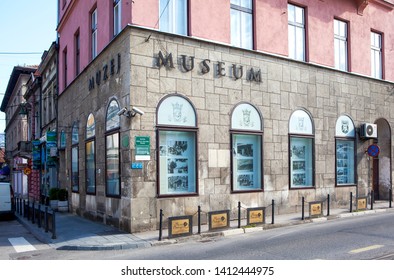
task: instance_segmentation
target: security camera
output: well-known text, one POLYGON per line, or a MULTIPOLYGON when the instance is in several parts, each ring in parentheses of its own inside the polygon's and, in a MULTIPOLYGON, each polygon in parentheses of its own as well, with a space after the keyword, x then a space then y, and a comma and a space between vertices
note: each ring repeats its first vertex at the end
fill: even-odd
POLYGON ((139 114, 140 115, 144 115, 144 112, 140 109, 136 107, 133 106, 132 109, 133 112, 139 114))
POLYGON ((126 113, 127 112, 127 108, 125 107, 121 109, 117 114, 119 116, 120 116, 126 113))

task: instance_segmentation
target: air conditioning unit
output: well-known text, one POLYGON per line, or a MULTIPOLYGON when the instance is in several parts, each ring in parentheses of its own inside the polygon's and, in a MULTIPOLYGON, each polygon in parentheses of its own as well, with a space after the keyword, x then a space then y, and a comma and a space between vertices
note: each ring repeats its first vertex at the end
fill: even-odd
POLYGON ((377 138, 377 126, 378 125, 369 123, 365 123, 361 125, 360 130, 360 137, 363 138, 377 138))

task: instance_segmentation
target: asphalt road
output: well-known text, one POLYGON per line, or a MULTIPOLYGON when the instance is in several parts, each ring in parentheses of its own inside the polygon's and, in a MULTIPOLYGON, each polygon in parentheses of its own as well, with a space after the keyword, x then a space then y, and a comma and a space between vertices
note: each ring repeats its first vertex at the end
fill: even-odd
MULTIPOLYGON (((394 212, 388 212, 331 220, 320 223, 311 223, 227 237, 218 237, 202 241, 190 240, 172 245, 157 246, 149 248, 134 249, 117 251, 58 251, 44 247, 40 250, 9 254, 10 259, 36 259, 53 260, 57 259, 64 260, 72 259, 87 260, 317 260, 361 260, 384 259, 394 259, 394 212)), ((1 232, 0 239, 1 245, 5 246, 5 236, 1 232)))

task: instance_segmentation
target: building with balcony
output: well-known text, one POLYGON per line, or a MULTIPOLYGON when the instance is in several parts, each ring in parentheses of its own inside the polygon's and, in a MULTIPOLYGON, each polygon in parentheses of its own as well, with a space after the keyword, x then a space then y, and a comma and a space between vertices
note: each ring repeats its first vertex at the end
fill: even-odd
POLYGON ((158 228, 160 208, 166 217, 195 214, 199 205, 204 212, 228 209, 234 214, 240 201, 243 208, 268 206, 275 200, 275 211, 290 212, 300 208, 302 197, 307 201, 324 200, 329 193, 332 203, 343 205, 348 203, 350 193, 367 197, 373 190, 376 199, 387 199, 392 185, 392 150, 391 128, 394 124, 392 109, 394 101, 394 2, 379 0, 288 1, 280 0, 139 0, 90 1, 60 0, 59 5, 59 95, 58 100, 60 184, 69 188, 72 212, 132 232, 158 228))
POLYGON ((29 175, 24 172, 25 168, 30 166, 31 150, 31 135, 29 129, 27 114, 21 115, 20 110, 31 111, 32 106, 25 101, 24 97, 28 89, 29 80, 34 80, 34 74, 38 67, 29 67, 15 66, 10 76, 5 95, 1 105, 1 111, 5 113, 6 117, 5 137, 6 137, 5 153, 7 163, 10 169, 10 175, 11 183, 16 195, 25 198, 35 198, 37 195, 36 189, 28 189, 28 183, 29 175))

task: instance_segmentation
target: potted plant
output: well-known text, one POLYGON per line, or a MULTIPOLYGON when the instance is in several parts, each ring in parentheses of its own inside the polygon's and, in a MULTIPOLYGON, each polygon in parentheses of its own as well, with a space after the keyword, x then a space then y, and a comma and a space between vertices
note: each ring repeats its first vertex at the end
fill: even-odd
POLYGON ((58 194, 58 200, 59 198, 58 206, 58 211, 61 212, 67 212, 68 210, 68 191, 65 189, 59 189, 58 194))
POLYGON ((58 208, 58 203, 59 199, 58 197, 59 189, 57 188, 51 188, 49 191, 49 197, 50 207, 54 210, 56 211, 58 208))

